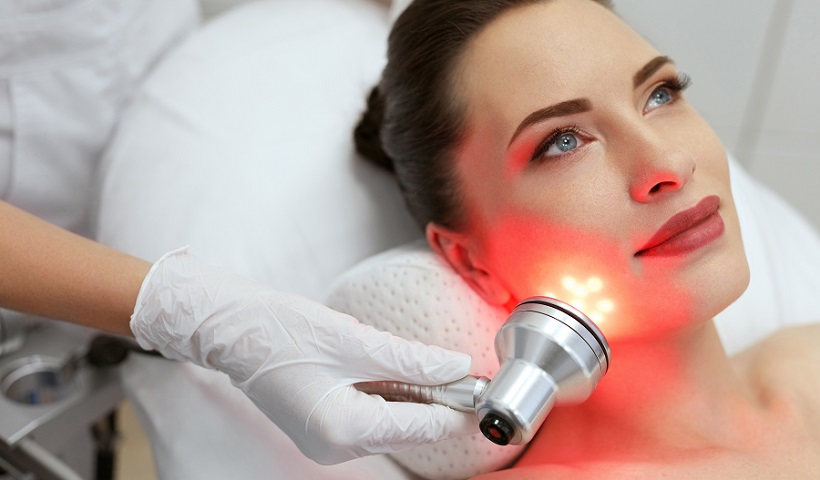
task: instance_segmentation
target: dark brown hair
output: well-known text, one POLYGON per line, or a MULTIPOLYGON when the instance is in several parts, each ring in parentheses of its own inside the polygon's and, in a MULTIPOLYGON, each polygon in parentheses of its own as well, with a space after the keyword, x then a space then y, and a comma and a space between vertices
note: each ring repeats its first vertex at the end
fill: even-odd
MULTIPOLYGON (((459 187, 456 181, 453 153, 463 139, 465 128, 464 106, 459 104, 453 76, 458 62, 471 40, 487 25, 504 12, 517 7, 543 2, 549 0, 415 0, 396 21, 390 34, 388 44, 388 61, 380 82, 370 93, 366 110, 354 134, 357 149, 364 157, 394 172, 410 212, 422 229, 431 221, 455 230, 464 226, 459 187)), ((611 9, 610 0, 592 0, 607 7, 611 9)))

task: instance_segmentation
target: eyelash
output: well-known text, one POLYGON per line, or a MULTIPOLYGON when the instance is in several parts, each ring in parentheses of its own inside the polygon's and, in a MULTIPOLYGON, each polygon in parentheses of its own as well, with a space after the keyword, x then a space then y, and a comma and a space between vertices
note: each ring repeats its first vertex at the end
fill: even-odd
MULTIPOLYGON (((667 88, 672 94, 672 99, 666 105, 674 103, 680 98, 680 94, 688 88, 691 84, 691 76, 681 72, 676 75, 666 78, 653 90, 652 95, 661 88, 667 88)), ((583 136, 576 124, 568 127, 563 127, 553 130, 546 138, 536 149, 532 156, 532 161, 538 161, 555 143, 562 135, 571 134, 583 136)), ((573 154, 574 150, 561 156, 573 154)))
POLYGON ((662 80, 661 84, 652 91, 652 96, 661 88, 667 88, 672 94, 672 99, 667 104, 671 104, 676 102, 680 98, 680 94, 691 86, 691 77, 684 73, 680 72, 676 75, 668 77, 662 80))
POLYGON ((687 74, 682 72, 677 73, 679 74, 667 78, 663 81, 661 86, 665 86, 676 92, 680 92, 687 89, 692 83, 691 77, 687 74))

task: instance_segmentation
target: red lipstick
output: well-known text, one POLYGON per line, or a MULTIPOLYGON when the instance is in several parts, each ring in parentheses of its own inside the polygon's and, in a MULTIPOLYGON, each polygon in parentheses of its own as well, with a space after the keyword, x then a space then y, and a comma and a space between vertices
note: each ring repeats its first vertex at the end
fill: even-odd
POLYGON ((720 204, 720 196, 713 195, 704 198, 694 207, 680 212, 671 217, 635 255, 639 257, 660 256, 664 257, 685 255, 709 244, 716 240, 723 234, 725 227, 722 219, 718 211, 720 204))

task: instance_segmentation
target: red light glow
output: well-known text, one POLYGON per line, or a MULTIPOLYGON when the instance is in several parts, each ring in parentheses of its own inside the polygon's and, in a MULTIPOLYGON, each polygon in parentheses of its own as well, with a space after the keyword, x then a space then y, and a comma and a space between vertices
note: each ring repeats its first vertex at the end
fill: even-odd
POLYGON ((585 314, 598 326, 605 322, 607 315, 615 311, 615 302, 607 296, 602 279, 597 276, 590 276, 584 279, 577 279, 572 276, 564 276, 561 281, 561 288, 558 292, 548 289, 544 294, 545 296, 561 300, 571 305, 585 314))
POLYGON ((628 236, 615 232, 609 235, 580 228, 554 224, 529 215, 510 215, 500 221, 494 222, 485 237, 488 241, 483 248, 483 257, 491 267, 493 275, 511 294, 510 309, 522 299, 535 295, 548 296, 568 303, 587 315, 602 331, 610 343, 656 335, 679 327, 690 320, 692 309, 692 286, 697 287, 678 267, 682 260, 676 259, 648 262, 634 256, 628 236))

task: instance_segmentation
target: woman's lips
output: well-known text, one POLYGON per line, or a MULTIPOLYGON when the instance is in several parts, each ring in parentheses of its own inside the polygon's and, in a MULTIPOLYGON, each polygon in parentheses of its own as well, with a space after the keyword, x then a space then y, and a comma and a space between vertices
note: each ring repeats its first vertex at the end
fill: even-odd
POLYGON ((718 211, 720 204, 720 196, 713 195, 704 198, 696 206, 678 213, 671 217, 635 255, 639 257, 656 256, 677 256, 689 253, 709 244, 720 237, 723 233, 725 228, 723 221, 718 211))

